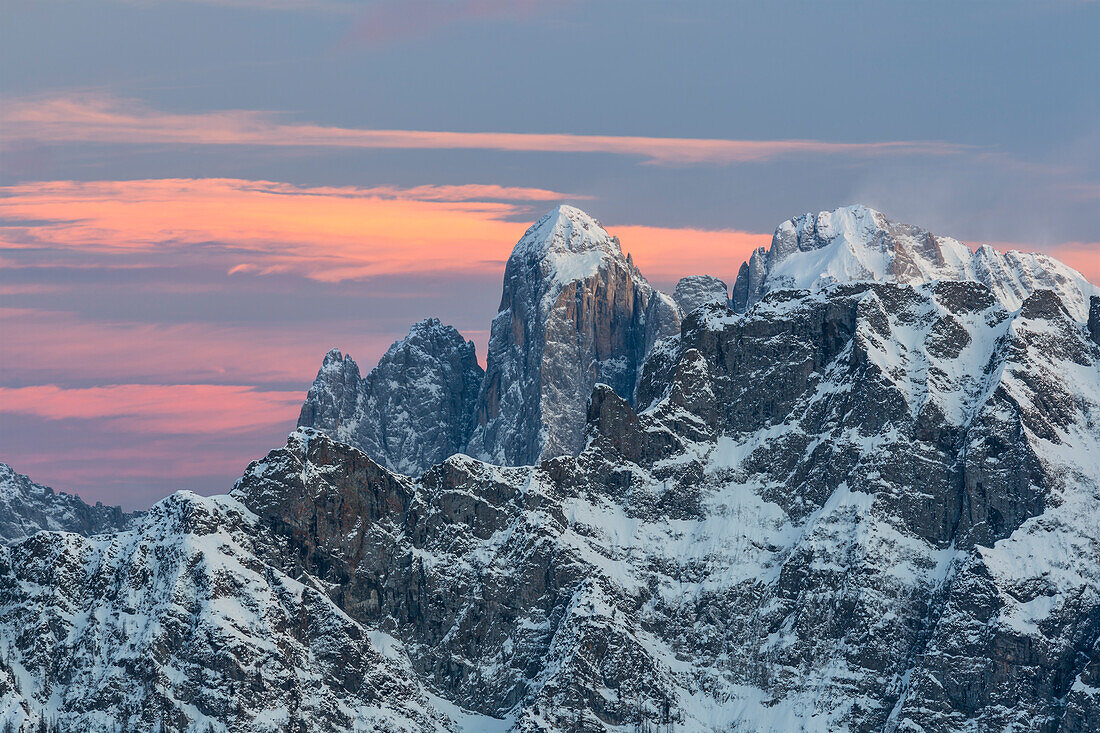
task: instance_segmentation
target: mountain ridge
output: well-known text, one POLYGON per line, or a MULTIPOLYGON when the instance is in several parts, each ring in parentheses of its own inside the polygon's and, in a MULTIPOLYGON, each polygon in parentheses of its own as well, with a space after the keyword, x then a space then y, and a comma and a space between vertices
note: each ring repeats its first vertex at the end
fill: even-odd
POLYGON ((64 531, 90 535, 124 528, 138 513, 125 513, 117 506, 106 506, 99 502, 91 506, 77 496, 63 492, 55 492, 52 488, 36 483, 26 476, 18 473, 9 465, 0 463, 0 543, 9 543, 24 539, 42 530, 64 531))
POLYGON ((757 249, 739 271, 734 286, 733 309, 744 312, 769 290, 782 288, 811 289, 827 282, 888 281, 916 284, 936 280, 970 280, 985 283, 1008 308, 1019 308, 1030 293, 1041 288, 1055 290, 1077 320, 1087 320, 1090 297, 1100 292, 1079 273, 1050 256, 1013 250, 1002 253, 985 244, 972 251, 958 240, 933 234, 920 227, 891 221, 881 213, 863 205, 853 205, 830 211, 803 214, 777 226, 770 247, 757 249))
MULTIPOLYGON (((579 409, 572 397, 557 406, 581 411, 579 449, 517 466, 497 465, 455 452, 414 477, 393 472, 368 452, 304 425, 247 470, 226 497, 175 495, 161 502, 131 530, 89 539, 48 531, 0 548, 0 722, 34 726, 44 713, 67 731, 115 732, 137 724, 216 725, 234 733, 288 729, 408 731, 636 730, 881 733, 992 730, 1083 733, 1100 727, 1100 526, 1100 296, 1090 297, 1085 321, 1054 291, 1037 287, 1012 308, 994 287, 977 281, 821 281, 804 288, 770 287, 743 313, 732 311, 711 278, 684 283, 677 330, 648 343, 637 304, 644 289, 616 255, 615 266, 585 273, 549 298, 557 320, 521 319, 522 344, 550 344, 578 325, 599 327, 576 302, 616 288, 633 331, 618 355, 644 353, 637 376, 616 386, 599 380, 600 347, 573 339, 567 394, 590 388, 579 409)), ((510 309, 541 303, 554 278, 506 280, 498 366, 518 356, 510 309)), ((363 382, 341 352, 330 352, 322 369, 330 383, 314 417, 351 400, 340 390, 363 382)), ((497 369, 501 383, 528 389, 524 370, 497 369)))

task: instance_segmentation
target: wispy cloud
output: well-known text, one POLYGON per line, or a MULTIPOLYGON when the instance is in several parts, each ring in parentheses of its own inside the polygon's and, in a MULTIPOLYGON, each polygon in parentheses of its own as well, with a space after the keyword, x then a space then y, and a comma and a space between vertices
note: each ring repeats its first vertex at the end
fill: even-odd
POLYGON ((66 388, 55 385, 40 385, 12 388, 0 386, 0 412, 30 415, 53 420, 66 419, 95 419, 109 429, 140 433, 183 434, 227 433, 273 425, 292 427, 302 400, 301 391, 263 391, 251 386, 229 385, 197 385, 179 384, 167 385, 125 384, 82 388, 66 388))
POLYGON ((410 189, 305 187, 273 182, 232 179, 158 179, 154 180, 32 183, 0 188, 0 217, 11 223, 0 230, 0 244, 12 248, 31 247, 118 254, 204 247, 210 256, 221 255, 231 273, 296 273, 327 282, 397 273, 470 270, 483 267, 481 260, 503 258, 525 225, 506 220, 524 210, 528 203, 565 199, 567 194, 531 189, 509 189, 492 186, 417 187, 410 189))
POLYGON ((72 387, 74 379, 83 385, 128 382, 157 383, 191 383, 307 385, 316 371, 321 355, 334 345, 353 349, 364 361, 384 350, 392 338, 361 333, 339 339, 313 324, 246 326, 211 323, 167 323, 132 321, 111 321, 86 318, 72 312, 34 308, 0 308, 0 330, 4 335, 5 346, 0 352, 0 368, 6 385, 52 382, 72 387))
MULTIPOLYGON (((62 181, 31 183, 0 188, 0 229, 0 246, 100 253, 104 256, 198 248, 225 262, 230 275, 292 273, 327 282, 415 272, 496 272, 531 219, 551 202, 584 198, 541 189, 475 185, 359 188, 307 187, 274 182, 233 179, 149 179, 130 181, 62 181)), ((767 239, 764 235, 735 231, 623 226, 613 228, 640 266, 660 281, 690 271, 733 271, 751 249, 767 239)))
POLYGON ((169 113, 152 109, 137 102, 96 95, 8 99, 0 108, 0 144, 87 142, 129 144, 218 145, 379 149, 493 150, 523 152, 607 154, 639 158, 648 163, 666 165, 723 164, 763 162, 789 156, 830 155, 865 157, 909 155, 954 155, 968 150, 967 146, 937 141, 906 141, 835 142, 803 139, 760 140, 528 133, 362 129, 280 121, 280 115, 262 111, 236 110, 196 113, 169 113))

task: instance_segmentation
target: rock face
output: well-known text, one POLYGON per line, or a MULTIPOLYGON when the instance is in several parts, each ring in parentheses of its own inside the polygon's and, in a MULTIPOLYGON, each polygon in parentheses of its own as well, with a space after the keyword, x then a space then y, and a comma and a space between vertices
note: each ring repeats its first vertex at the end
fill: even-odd
POLYGON ((705 275, 695 275, 682 278, 676 285, 673 298, 684 314, 688 314, 705 304, 715 304, 727 306, 729 302, 728 289, 726 283, 716 277, 705 275))
POLYGON ((348 614, 403 641, 415 670, 438 694, 488 716, 515 716, 514 730, 606 729, 644 719, 680 730, 1027 730, 1096 728, 1094 643, 1100 633, 1100 574, 1093 561, 1099 548, 1100 466, 1081 459, 1100 448, 1093 417, 1100 408, 1100 350, 1051 292, 1039 291, 1012 313, 982 284, 947 282, 915 287, 884 284, 835 285, 811 295, 775 294, 742 317, 714 305, 687 318, 663 397, 641 415, 609 387, 597 386, 586 415, 589 441, 581 454, 508 470, 456 455, 414 483, 390 477, 355 451, 317 436, 296 439, 251 469, 233 494, 281 535, 299 538, 282 566, 329 582, 348 614))
MULTIPOLYGON (((673 299, 651 287, 613 237, 594 218, 573 207, 560 206, 538 220, 517 244, 507 263, 500 311, 493 322, 484 377, 476 361, 473 344, 465 342, 457 331, 433 319, 415 325, 407 338, 395 344, 365 380, 360 378, 357 364, 334 349, 327 355, 303 406, 298 426, 314 428, 359 448, 389 469, 414 475, 460 451, 502 465, 528 465, 545 456, 577 453, 583 445, 584 407, 596 382, 608 383, 624 398, 632 402, 642 363, 660 339, 679 334, 682 309, 673 299)), ((701 277, 686 298, 711 297, 712 283, 701 277)))
POLYGON ((492 324, 485 377, 477 402, 474 430, 466 452, 472 455, 502 465, 532 464, 542 457, 576 453, 583 446, 585 405, 596 382, 609 384, 619 394, 632 401, 641 365, 657 339, 679 332, 679 310, 672 300, 651 288, 628 256, 624 256, 617 239, 608 234, 597 221, 578 209, 562 205, 544 216, 531 227, 516 246, 507 262, 500 310, 492 324))
MULTIPOLYGON (((0 549, 0 723, 34 726, 45 711, 64 732, 173 729, 246 731, 313 730, 617 731, 638 730, 858 733, 1100 730, 1100 351, 1093 328, 1054 290, 1037 289, 1012 308, 994 288, 977 281, 886 282, 871 280, 769 290, 743 314, 711 301, 690 311, 676 336, 657 341, 630 398, 613 384, 595 383, 581 415, 580 452, 510 468, 455 454, 416 478, 394 473, 351 446, 307 427, 248 468, 228 497, 173 496, 160 503, 130 531, 92 539, 47 532, 0 549)), ((345 360, 332 358, 332 373, 343 375, 345 360)))
POLYGON ((387 659, 383 636, 370 634, 346 616, 309 577, 304 585, 263 562, 284 539, 273 537, 244 506, 227 497, 204 498, 183 491, 158 503, 129 530, 90 539, 62 532, 42 533, 0 551, 0 721, 16 729, 106 733, 122 731, 399 731, 448 730, 447 718, 433 708, 421 686, 399 664, 387 659))
POLYGON ((105 506, 97 502, 94 506, 86 504, 79 497, 63 493, 55 493, 53 489, 36 483, 27 477, 14 471, 10 466, 0 463, 0 543, 9 543, 21 540, 43 530, 71 532, 83 535, 92 535, 117 530, 125 527, 134 515, 125 513, 118 507, 105 506))
POLYGON ((1100 344, 1100 296, 1091 296, 1088 324, 1088 328, 1091 336, 1096 343, 1100 344))
POLYGON ((956 240, 932 234, 921 227, 893 222, 877 211, 858 205, 816 214, 808 213, 783 223, 776 229, 770 248, 759 248, 741 268, 733 290, 732 308, 743 313, 769 291, 781 289, 810 289, 834 282, 879 281, 915 284, 940 280, 967 280, 985 283, 1003 305, 1010 309, 1018 309, 1028 295, 1042 288, 1056 292, 1072 315, 1080 321, 1087 320, 1090 296, 1100 291, 1078 273, 1050 256, 1012 251, 1002 253, 985 244, 975 252, 956 240))
POLYGON ((399 473, 418 474, 450 455, 462 451, 469 436, 470 421, 483 373, 477 362, 474 344, 465 340, 453 327, 442 325, 438 319, 427 319, 414 325, 406 338, 393 344, 366 378, 361 380, 356 362, 334 349, 327 354, 303 407, 297 425, 318 429, 342 441, 357 446, 381 464, 399 473))

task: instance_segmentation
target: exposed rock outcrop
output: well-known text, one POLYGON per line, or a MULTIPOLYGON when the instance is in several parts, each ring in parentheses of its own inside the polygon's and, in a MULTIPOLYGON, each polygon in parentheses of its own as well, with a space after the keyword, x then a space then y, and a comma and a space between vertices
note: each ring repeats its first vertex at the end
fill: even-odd
POLYGON ((716 277, 705 275, 694 275, 681 278, 676 285, 673 297, 685 315, 705 304, 716 304, 728 307, 729 299, 727 284, 716 277))
POLYGON ((544 457, 577 453, 583 445, 585 406, 596 382, 606 383, 627 400, 632 400, 641 365, 656 340, 679 332, 679 310, 670 298, 652 289, 612 236, 594 219, 574 207, 560 206, 537 221, 517 244, 506 265, 500 310, 492 325, 485 378, 478 399, 473 433, 467 451, 470 455, 503 465, 531 464, 544 457))
POLYGON ((414 325, 406 337, 392 345, 365 379, 360 379, 358 365, 350 358, 333 349, 326 357, 302 409, 298 426, 314 428, 361 449, 381 464, 397 472, 416 475, 449 456, 463 450, 469 435, 470 421, 483 373, 477 362, 474 344, 465 340, 456 329, 429 318, 414 325))

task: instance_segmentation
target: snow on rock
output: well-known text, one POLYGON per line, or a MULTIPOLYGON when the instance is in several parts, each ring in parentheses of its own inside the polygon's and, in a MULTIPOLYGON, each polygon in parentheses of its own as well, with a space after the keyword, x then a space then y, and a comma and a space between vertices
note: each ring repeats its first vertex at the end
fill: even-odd
MULTIPOLYGON (((46 531, 0 550, 0 722, 34 726, 43 715, 68 730, 390 730, 778 732, 1032 731, 1083 733, 1100 729, 1100 359, 1095 315, 1086 325, 1064 292, 1037 287, 1012 302, 998 284, 939 276, 955 250, 894 227, 911 263, 902 267, 895 246, 844 250, 882 223, 871 213, 854 211, 813 225, 823 244, 802 250, 793 231, 789 260, 838 247, 822 265, 831 275, 804 288, 767 288, 740 314, 713 298, 693 308, 676 330, 650 342, 646 330, 665 308, 679 320, 679 306, 649 288, 594 220, 565 207, 536 225, 511 260, 478 406, 498 432, 494 458, 522 463, 580 429, 579 447, 533 465, 507 466, 453 454, 414 478, 391 471, 329 429, 298 428, 283 447, 250 464, 228 498, 180 494, 160 503, 128 531, 92 538, 46 531)), ((333 352, 323 368, 314 421, 351 402, 343 389, 359 382, 354 363, 333 352)), ((734 301, 753 290, 739 278, 734 301)))
POLYGON ((770 293, 746 315, 707 303, 686 319, 680 338, 661 341, 661 363, 645 362, 657 395, 639 393, 640 413, 607 385, 598 385, 588 406, 585 449, 532 467, 506 468, 455 455, 414 482, 390 474, 317 434, 301 433, 246 474, 233 494, 281 535, 297 537, 307 572, 333 585, 350 615, 398 639, 418 677, 462 711, 509 723, 512 731, 665 727, 680 731, 897 730, 1021 729, 1063 719, 1066 731, 1094 730, 1100 710, 1091 700, 1098 681, 1091 655, 1100 627, 1100 574, 1090 561, 1100 547, 1100 465, 1087 457, 1100 454, 1100 349, 1048 290, 1035 293, 1010 311, 981 283, 947 281, 923 284, 861 283, 770 293))
POLYGON ((105 506, 98 502, 94 506, 86 504, 80 498, 36 483, 24 475, 18 473, 8 465, 0 463, 0 543, 9 543, 21 540, 43 530, 57 530, 89 535, 112 531, 125 527, 133 516, 124 512, 118 507, 105 506))
POLYGON ((985 283, 1008 309, 1018 309, 1027 296, 1041 288, 1055 291, 1075 318, 1086 321, 1090 296, 1100 292, 1079 273, 1047 255, 1011 251, 1002 253, 985 244, 974 252, 957 240, 933 234, 917 226, 893 222, 880 213, 863 205, 852 205, 829 212, 809 213, 782 223, 776 230, 770 248, 759 248, 742 267, 734 287, 733 308, 743 312, 769 291, 780 289, 813 289, 832 282, 876 281, 915 284, 940 280, 967 280, 985 283))
POLYGON ((571 206, 560 206, 539 219, 518 242, 507 262, 500 310, 492 324, 486 372, 477 403, 468 454, 507 465, 531 464, 544 457, 576 453, 583 446, 584 408, 596 382, 606 383, 631 400, 642 363, 656 340, 679 332, 680 312, 672 300, 651 287, 611 235, 594 218, 571 206))
POLYGON ((379 652, 362 628, 337 607, 315 581, 299 582, 263 560, 276 542, 248 509, 229 497, 204 497, 181 491, 156 504, 130 530, 92 538, 61 532, 45 532, 0 550, 0 727, 36 731, 39 725, 69 733, 117 733, 140 730, 297 731, 456 731, 452 721, 434 708, 419 685, 379 652))

